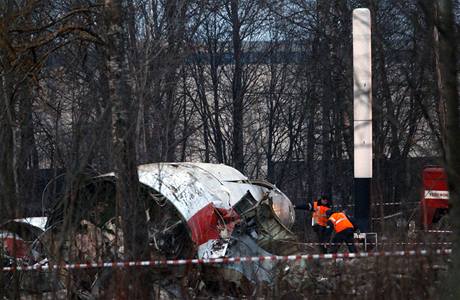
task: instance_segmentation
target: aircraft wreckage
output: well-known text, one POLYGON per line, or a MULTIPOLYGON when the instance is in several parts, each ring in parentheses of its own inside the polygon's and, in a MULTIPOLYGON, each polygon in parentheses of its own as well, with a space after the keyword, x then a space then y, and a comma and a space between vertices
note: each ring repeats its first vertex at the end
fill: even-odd
MULTIPOLYGON (((202 258, 211 258, 277 254, 286 255, 296 252, 295 237, 290 229, 294 222, 294 211, 292 203, 285 194, 268 182, 249 179, 234 168, 221 164, 197 163, 155 163, 138 166, 138 175, 145 204, 151 259, 202 258)), ((72 201, 67 197, 57 202, 49 216, 45 232, 39 240, 46 250, 47 260, 53 263, 62 262, 97 262, 123 259, 123 233, 116 227, 115 196, 117 178, 113 172, 91 178, 84 183, 72 201), (73 205, 69 211, 69 202, 73 205)), ((255 263, 232 264, 208 267, 213 269, 209 281, 254 282, 265 282, 270 285, 276 275, 274 269, 275 263, 270 261, 255 263)), ((87 282, 94 287, 95 283, 87 282)))

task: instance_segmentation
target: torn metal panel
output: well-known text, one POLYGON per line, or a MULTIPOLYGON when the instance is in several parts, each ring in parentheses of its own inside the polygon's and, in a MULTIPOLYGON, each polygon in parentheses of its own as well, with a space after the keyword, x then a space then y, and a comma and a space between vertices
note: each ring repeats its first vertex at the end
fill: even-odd
POLYGON ((199 246, 198 251, 197 250, 198 257, 205 259, 213 258, 217 258, 226 256, 227 252, 227 249, 229 245, 229 239, 220 239, 218 240, 209 240, 205 243, 199 246))
MULTIPOLYGON (((163 163, 161 164, 152 164, 139 166, 139 178, 140 182, 152 188, 160 193, 172 203, 187 221, 199 211, 206 207, 209 203, 213 203, 215 206, 230 209, 229 203, 220 197, 205 185, 209 184, 194 172, 198 169, 191 164, 177 164, 173 163, 169 164, 163 163)), ((207 180, 211 180, 209 177, 207 180)))
POLYGON ((18 259, 26 259, 29 252, 29 248, 25 241, 16 234, 14 233, 4 231, 0 231, 0 246, 2 247, 2 251, 6 256, 18 259))
POLYGON ((270 252, 283 255, 287 255, 298 252, 297 246, 291 242, 296 240, 294 235, 280 220, 278 216, 274 213, 272 201, 274 201, 268 195, 266 200, 259 202, 256 208, 257 237, 256 238, 258 245, 264 249, 270 252))
POLYGON ((262 199, 263 197, 264 192, 267 192, 268 190, 263 188, 259 186, 253 185, 249 183, 239 182, 226 182, 224 183, 226 187, 230 192, 231 198, 231 202, 232 206, 236 205, 247 192, 249 192, 257 201, 262 199))
MULTIPOLYGON (((151 259, 202 258, 213 258, 233 256, 284 254, 291 254, 297 250, 288 242, 296 239, 289 229, 294 222, 294 213, 292 204, 288 198, 272 184, 262 181, 252 181, 235 169, 228 166, 202 163, 156 163, 138 166, 138 172, 141 189, 140 195, 145 203, 151 259)), ((116 218, 114 209, 116 202, 116 178, 114 172, 89 179, 78 191, 71 217, 72 221, 62 245, 56 244, 56 238, 48 238, 48 251, 52 257, 60 257, 69 262, 88 261, 100 261, 106 259, 123 259, 123 235, 119 226, 121 220, 116 218)), ((265 281, 269 283, 273 277, 272 271, 274 266, 273 262, 262 262, 254 264, 226 265, 219 266, 220 274, 229 281, 237 283, 243 278, 251 282, 265 281)), ((49 237, 55 236, 61 232, 65 205, 61 204, 57 205, 50 218, 48 226, 52 228, 49 237)), ((178 269, 166 268, 160 272, 154 272, 160 277, 163 272, 173 272, 178 269)))
POLYGON ((239 216, 231 209, 216 208, 212 203, 210 203, 198 212, 187 221, 192 236, 192 240, 199 245, 206 243, 207 241, 222 238, 227 238, 232 232, 236 221, 239 222, 239 216))
MULTIPOLYGON (((270 206, 269 211, 260 209, 258 213, 254 212, 251 217, 259 227, 258 231, 252 231, 251 235, 257 238, 262 245, 268 246, 273 244, 272 240, 281 239, 286 240, 294 238, 289 229, 294 222, 294 212, 292 204, 282 192, 270 183, 261 181, 252 181, 235 169, 228 166, 203 163, 157 163, 138 166, 140 183, 152 189, 155 198, 159 198, 173 205, 182 219, 186 222, 192 240, 199 249, 198 258, 203 253, 221 253, 214 246, 220 244, 215 241, 231 236, 235 225, 242 221, 239 214, 243 213, 242 209, 253 208, 264 199, 270 200, 264 206, 270 206), (261 216, 264 214, 274 214, 270 218, 261 216)), ((113 173, 98 177, 114 177, 113 173)), ((250 219, 247 214, 245 219, 250 219)), ((271 245, 269 249, 275 249, 271 245)))
POLYGON ((17 219, 8 221, 1 225, 0 226, 0 244, 2 244, 3 248, 7 255, 20 259, 26 259, 30 257, 31 253, 31 244, 43 233, 43 229, 39 227, 46 221, 46 218, 29 218, 27 219, 17 219))
POLYGON ((35 240, 44 230, 44 224, 46 224, 46 217, 33 217, 35 218, 30 218, 16 219, 8 221, 0 225, 0 230, 6 231, 17 234, 19 236, 23 239, 30 242, 35 240))
MULTIPOLYGON (((221 285, 221 284, 231 286, 231 284, 235 285, 239 287, 249 284, 259 283, 263 282, 268 283, 272 283, 276 275, 273 271, 275 266, 279 263, 267 260, 255 263, 251 262, 242 262, 237 264, 213 265, 203 265, 203 280, 212 286, 221 285)), ((244 234, 236 235, 230 240, 225 256, 229 257, 262 256, 271 254, 260 247, 255 240, 244 234)))
MULTIPOLYGON (((40 239, 43 233, 43 224, 46 223, 46 218, 31 218, 10 220, 0 226, 0 252, 4 252, 0 254, 3 259, 2 266, 10 266, 17 265, 21 266, 34 265, 44 257, 43 248, 41 244, 40 239)), ((21 273, 19 284, 19 288, 21 292, 39 293, 52 290, 55 286, 49 272, 33 271, 21 273)))
POLYGON ((73 240, 73 244, 71 248, 71 257, 77 260, 81 261, 85 261, 94 263, 98 262, 102 262, 103 258, 106 253, 104 239, 106 236, 100 228, 96 226, 92 223, 87 220, 81 220, 78 229, 75 234, 73 240))

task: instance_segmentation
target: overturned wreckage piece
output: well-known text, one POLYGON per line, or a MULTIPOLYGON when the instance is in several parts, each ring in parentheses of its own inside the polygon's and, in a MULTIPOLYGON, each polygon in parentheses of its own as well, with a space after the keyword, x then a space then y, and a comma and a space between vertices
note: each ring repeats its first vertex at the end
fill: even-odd
MULTIPOLYGON (((0 225, 0 256, 3 267, 12 267, 16 266, 23 267, 39 264, 46 264, 47 262, 44 251, 43 246, 40 241, 41 237, 44 233, 46 221, 46 217, 32 217, 20 219, 12 219, 0 225)), ((23 293, 28 293, 35 294, 53 290, 63 289, 59 282, 56 282, 49 272, 31 271, 22 273, 17 276, 19 287, 13 284, 13 273, 8 273, 4 278, 3 286, 7 292, 14 291, 17 287, 23 293)))
POLYGON ((43 233, 46 222, 46 218, 38 217, 32 217, 34 218, 16 219, 10 220, 0 225, 0 250, 4 254, 0 257, 8 257, 12 259, 23 260, 32 260, 31 255, 39 255, 36 253, 32 253, 32 243, 43 233))
MULTIPOLYGON (((151 255, 152 259, 168 259, 193 257, 204 258, 213 258, 231 256, 263 255, 276 254, 282 255, 291 254, 297 251, 295 244, 288 242, 296 240, 294 234, 289 230, 294 222, 294 210, 291 202, 279 189, 267 182, 250 180, 234 168, 220 164, 194 163, 157 163, 138 166, 138 172, 142 196, 145 200, 151 255)), ((77 225, 67 242, 61 249, 70 249, 63 257, 67 260, 83 258, 87 261, 98 261, 106 259, 122 259, 123 247, 113 245, 122 238, 121 230, 115 228, 115 192, 116 178, 114 173, 93 177, 79 190, 72 213, 72 223, 77 225)), ((256 265, 249 263, 219 266, 224 280, 235 281, 243 280, 272 282, 274 262, 261 262, 256 265)), ((62 225, 65 205, 62 200, 55 208, 47 225, 58 230, 62 225)))

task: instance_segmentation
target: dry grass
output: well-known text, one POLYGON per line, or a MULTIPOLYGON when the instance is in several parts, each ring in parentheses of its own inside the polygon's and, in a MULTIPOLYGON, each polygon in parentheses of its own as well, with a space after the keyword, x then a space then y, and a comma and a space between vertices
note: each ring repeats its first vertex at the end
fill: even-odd
MULTIPOLYGON (((228 272, 228 268, 211 268, 204 266, 169 266, 161 268, 147 267, 128 270, 134 272, 130 274, 127 269, 98 269, 62 271, 52 273, 41 271, 19 272, 15 283, 11 274, 4 273, 2 288, 12 295, 8 299, 12 299, 19 295, 19 299, 126 299, 126 290, 123 290, 123 283, 127 277, 142 271, 148 273, 147 282, 140 282, 136 289, 143 289, 150 299, 290 299, 438 299, 440 288, 447 274, 449 256, 436 255, 426 256, 378 257, 331 260, 299 261, 278 263, 271 273, 274 279, 270 282, 253 283, 228 272)), ((428 234, 419 232, 409 234, 402 232, 396 234, 388 233, 379 235, 380 242, 375 251, 389 251, 431 249, 450 249, 448 234, 428 234)), ((318 253, 318 248, 311 246, 304 246, 301 254, 318 253)), ((339 251, 347 251, 344 246, 339 251)))

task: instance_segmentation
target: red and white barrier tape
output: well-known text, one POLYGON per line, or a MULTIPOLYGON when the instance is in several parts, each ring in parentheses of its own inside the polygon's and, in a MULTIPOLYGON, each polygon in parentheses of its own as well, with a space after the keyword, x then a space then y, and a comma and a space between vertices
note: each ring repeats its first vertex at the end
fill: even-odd
POLYGON ((419 202, 385 202, 381 203, 372 203, 371 205, 378 206, 385 205, 383 206, 388 205, 416 205, 421 203, 419 202))
MULTIPOLYGON (((416 205, 420 204, 420 202, 414 201, 412 202, 383 202, 371 203, 372 206, 385 206, 402 205, 416 205)), ((346 207, 353 207, 356 205, 354 204, 334 204, 336 205, 332 205, 337 208, 346 207)), ((298 202, 300 202, 299 200, 298 202)))
POLYGON ((422 232, 431 233, 453 233, 453 231, 447 230, 425 230, 422 232))
POLYGON ((216 264, 224 264, 250 262, 277 261, 288 261, 311 260, 350 258, 383 257, 424 256, 433 254, 440 255, 449 255, 453 251, 450 249, 439 249, 435 250, 420 250, 398 251, 372 252, 348 253, 322 254, 308 254, 300 255, 278 256, 274 255, 270 256, 240 257, 229 257, 205 259, 189 259, 167 260, 137 261, 114 262, 96 263, 83 263, 65 264, 45 265, 19 266, 3 267, 1 271, 16 271, 70 269, 108 268, 119 268, 138 267, 168 265, 183 265, 216 264))
MULTIPOLYGON (((421 203, 419 202, 382 202, 384 203, 378 202, 380 203, 371 203, 372 206, 386 206, 403 205, 415 205, 421 203)), ((338 204, 334 206, 337 207, 353 207, 356 205, 354 204, 338 204)))
MULTIPOLYGON (((367 245, 419 245, 423 245, 427 246, 432 245, 451 245, 454 243, 452 242, 377 242, 379 243, 371 242, 366 242, 367 245)), ((299 245, 313 246, 324 245, 324 246, 341 245, 345 243, 330 243, 310 242, 307 242, 303 243, 293 243, 299 245)), ((363 244, 363 242, 355 242, 355 244, 363 244)))

